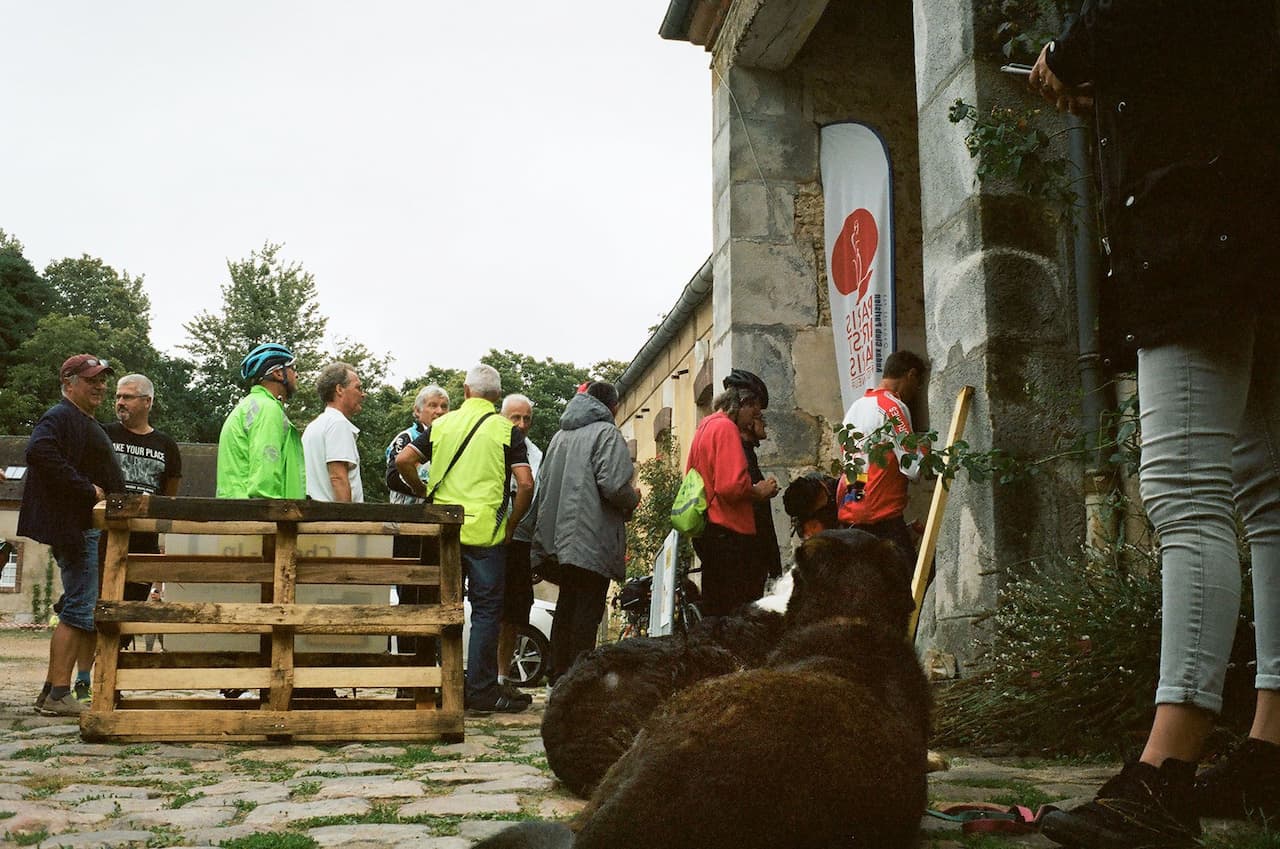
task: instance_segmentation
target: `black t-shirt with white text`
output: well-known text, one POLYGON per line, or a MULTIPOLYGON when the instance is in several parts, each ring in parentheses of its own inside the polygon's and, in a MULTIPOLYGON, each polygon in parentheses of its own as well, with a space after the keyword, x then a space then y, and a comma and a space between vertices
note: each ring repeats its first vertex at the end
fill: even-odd
MULTIPOLYGON (((102 425, 111 441, 125 481, 126 492, 162 495, 167 481, 182 478, 181 456, 177 443, 165 433, 154 429, 146 434, 135 434, 118 421, 102 425)), ((158 535, 133 533, 129 550, 137 553, 159 553, 158 535)))

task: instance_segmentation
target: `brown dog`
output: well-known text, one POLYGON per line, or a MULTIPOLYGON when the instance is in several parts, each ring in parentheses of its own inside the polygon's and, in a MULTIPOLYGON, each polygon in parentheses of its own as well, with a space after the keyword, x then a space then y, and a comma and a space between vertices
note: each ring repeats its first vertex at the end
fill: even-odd
POLYGON ((766 666, 704 681, 674 695, 649 721, 626 754, 611 768, 571 830, 548 824, 526 824, 500 834, 480 847, 569 847, 591 849, 640 846, 663 849, 818 849, 837 846, 906 849, 915 845, 926 802, 926 746, 930 703, 928 686, 906 639, 906 624, 914 602, 902 580, 902 555, 894 545, 857 531, 826 531, 808 540, 798 551, 795 587, 786 614, 786 634, 766 666))

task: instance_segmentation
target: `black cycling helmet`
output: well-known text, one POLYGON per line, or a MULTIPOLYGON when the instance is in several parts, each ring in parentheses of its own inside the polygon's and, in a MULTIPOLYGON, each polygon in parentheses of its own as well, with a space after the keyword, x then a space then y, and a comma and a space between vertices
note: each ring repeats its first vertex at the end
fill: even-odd
POLYGON ((755 374, 745 370, 734 368, 723 381, 724 389, 736 388, 748 391, 760 400, 761 408, 767 408, 769 403, 768 390, 763 381, 755 374))
POLYGON ((291 365, 295 359, 292 352, 284 346, 277 343, 265 343, 255 347, 241 362, 241 377, 246 381, 258 381, 274 367, 291 365))

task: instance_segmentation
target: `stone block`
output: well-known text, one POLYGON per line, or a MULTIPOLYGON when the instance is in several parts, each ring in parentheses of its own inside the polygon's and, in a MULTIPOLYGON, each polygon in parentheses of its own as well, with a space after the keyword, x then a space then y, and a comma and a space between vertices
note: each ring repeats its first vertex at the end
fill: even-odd
POLYGON ((308 830, 306 834, 317 842, 321 848, 345 846, 356 843, 370 843, 385 846, 398 844, 407 841, 432 837, 432 826, 416 824, 382 824, 360 824, 325 826, 308 830))
POLYGON ((732 125, 726 124, 723 128, 719 128, 712 141, 712 197, 718 197, 728 188, 732 178, 732 162, 731 158, 732 138, 735 132, 732 125))
POLYGON ((791 353, 794 378, 794 399, 796 407, 810 415, 821 418, 832 424, 843 421, 842 399, 839 390, 834 338, 830 325, 799 329, 792 340, 791 353))
MULTIPOLYGON (((734 240, 730 246, 730 273, 723 282, 738 297, 732 297, 728 317, 734 327, 746 325, 805 327, 813 326, 817 319, 816 271, 812 252, 793 245, 776 245, 734 240)), ((717 299, 723 278, 717 273, 715 285, 717 299)))
POLYGON ((133 827, 150 828, 163 826, 177 829, 206 829, 224 825, 237 816, 239 810, 231 805, 226 807, 185 807, 173 810, 162 810, 134 813, 125 818, 124 822, 133 827))
POLYGON ((318 791, 316 797, 322 799, 355 796, 380 799, 391 798, 416 798, 425 795, 421 783, 410 780, 403 780, 386 777, 348 777, 326 781, 318 791))
POLYGON ((117 849, 117 847, 146 847, 154 835, 149 831, 117 829, 110 830, 62 834, 56 835, 39 843, 36 849, 117 849))
POLYGON ((319 817, 342 816, 352 815, 357 816, 367 813, 373 807, 367 799, 347 797, 338 799, 322 800, 307 802, 285 802, 259 806, 248 813, 242 824, 253 826, 276 826, 291 822, 319 817))
POLYGON ((948 111, 958 97, 972 103, 976 99, 974 74, 971 66, 965 73, 952 80, 946 92, 936 101, 923 106, 919 118, 921 205, 920 216, 926 240, 949 219, 963 211, 980 189, 977 180, 977 162, 969 156, 964 140, 967 130, 965 124, 953 124, 947 119, 948 111))
MULTIPOLYGON (((800 114, 803 107, 802 88, 790 81, 787 75, 773 71, 739 66, 734 66, 726 76, 733 96, 729 98, 734 115, 749 115, 776 116, 800 114)), ((717 89, 717 97, 726 96, 729 92, 721 92, 725 87, 722 83, 717 89)), ((721 104, 715 103, 715 109, 719 110, 721 104)))
POLYGON ((759 183, 742 182, 733 184, 728 193, 728 213, 731 238, 788 244, 795 241, 795 185, 786 183, 771 183, 767 185, 759 183))
POLYGON ((917 102, 922 106, 936 97, 939 90, 945 88, 950 79, 972 62, 974 50, 974 0, 914 0, 914 40, 917 102))
POLYGON ((401 817, 429 815, 434 816, 464 816, 473 814, 498 813, 516 813, 520 811, 519 797, 515 794, 481 794, 464 792, 446 796, 432 798, 410 803, 401 807, 398 812, 401 817))
POLYGON ((723 136, 728 135, 730 179, 734 181, 786 181, 794 183, 806 183, 818 178, 819 130, 814 123, 799 117, 747 116, 742 121, 733 123, 715 142, 715 156, 719 156, 723 136))
POLYGON ((715 203, 713 219, 713 251, 718 251, 734 236, 731 224, 733 213, 733 188, 726 179, 725 184, 715 197, 715 203))
POLYGON ((769 437, 757 450, 761 465, 766 475, 774 474, 774 469, 783 469, 792 467, 806 469, 817 463, 819 447, 823 444, 823 436, 826 429, 822 421, 798 411, 787 413, 773 413, 772 408, 767 416, 769 437))

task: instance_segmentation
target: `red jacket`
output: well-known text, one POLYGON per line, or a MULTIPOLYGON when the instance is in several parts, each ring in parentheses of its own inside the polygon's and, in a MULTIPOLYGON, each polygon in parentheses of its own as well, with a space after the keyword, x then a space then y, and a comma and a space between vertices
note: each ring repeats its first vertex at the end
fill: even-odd
POLYGON ((696 468, 703 479, 708 503, 708 518, 710 522, 741 534, 754 535, 756 528, 752 506, 752 485, 748 471, 745 451, 738 426, 723 412, 718 411, 700 421, 690 446, 687 468, 696 468))

